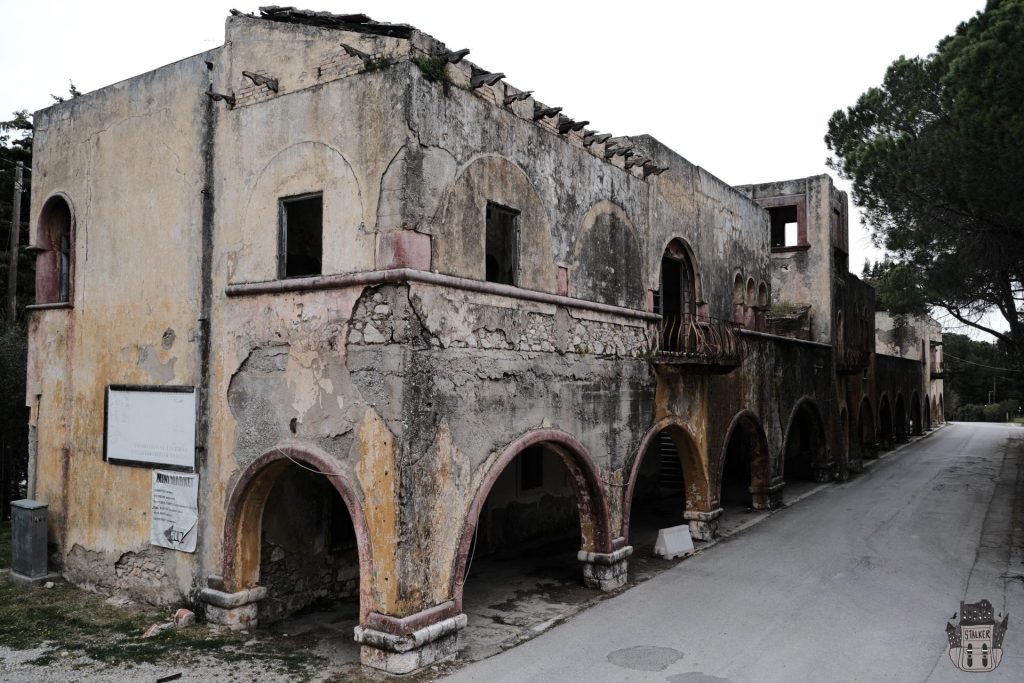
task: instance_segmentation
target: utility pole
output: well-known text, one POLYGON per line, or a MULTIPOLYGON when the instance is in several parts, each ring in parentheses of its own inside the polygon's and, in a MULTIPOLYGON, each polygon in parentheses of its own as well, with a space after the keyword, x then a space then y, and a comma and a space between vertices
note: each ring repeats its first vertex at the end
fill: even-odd
POLYGON ((16 316, 16 294, 18 255, 20 240, 20 225, 21 203, 23 179, 23 162, 17 161, 15 170, 9 254, 9 263, 7 297, 7 319, 9 323, 14 323, 16 316))

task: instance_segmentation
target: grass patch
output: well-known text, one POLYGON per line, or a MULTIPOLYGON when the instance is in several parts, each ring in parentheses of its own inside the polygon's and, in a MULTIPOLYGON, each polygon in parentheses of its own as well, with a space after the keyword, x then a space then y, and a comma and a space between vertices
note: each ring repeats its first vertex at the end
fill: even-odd
POLYGON ((446 57, 439 55, 417 57, 412 60, 420 70, 426 80, 430 82, 439 82, 447 80, 447 70, 446 72, 447 61, 446 57))
POLYGON ((203 625, 169 630, 149 639, 140 637, 145 628, 154 623, 170 620, 171 608, 133 605, 118 607, 107 604, 105 598, 59 581, 52 589, 14 584, 0 576, 0 645, 19 650, 46 647, 30 664, 46 667, 69 655, 86 657, 101 665, 118 665, 184 663, 205 655, 226 663, 258 660, 277 672, 299 679, 308 678, 319 657, 287 641, 261 639, 257 648, 245 647, 245 642, 254 637, 246 633, 212 630, 203 625))

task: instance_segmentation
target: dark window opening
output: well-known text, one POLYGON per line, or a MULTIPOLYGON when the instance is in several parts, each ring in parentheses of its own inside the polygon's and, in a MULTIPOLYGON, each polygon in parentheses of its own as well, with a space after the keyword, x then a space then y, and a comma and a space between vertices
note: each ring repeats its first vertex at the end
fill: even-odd
POLYGON ((322 273, 322 227, 323 205, 322 194, 317 194, 288 198, 280 200, 281 232, 279 275, 285 278, 319 275, 322 273))
POLYGON ((784 206, 768 208, 771 227, 771 247, 779 247, 795 246, 799 243, 798 216, 797 205, 784 206))
POLYGON ((45 203, 39 219, 38 245, 39 249, 36 266, 36 304, 71 303, 72 271, 72 213, 69 205, 61 196, 53 196, 45 203))
POLYGON ((520 490, 525 491, 539 488, 543 486, 543 459, 544 451, 542 447, 538 446, 533 446, 523 451, 520 457, 520 490))
POLYGON ((656 312, 663 315, 661 349, 669 351, 681 352, 689 349, 689 343, 696 312, 695 275, 690 262, 685 253, 670 247, 663 256, 661 263, 661 280, 656 312))
POLYGON ((485 260, 486 280, 502 284, 515 285, 518 265, 517 261, 518 251, 518 211, 494 204, 488 204, 486 211, 485 260))
POLYGON ((840 273, 845 273, 849 272, 849 267, 848 256, 845 252, 838 248, 834 248, 834 268, 840 273))

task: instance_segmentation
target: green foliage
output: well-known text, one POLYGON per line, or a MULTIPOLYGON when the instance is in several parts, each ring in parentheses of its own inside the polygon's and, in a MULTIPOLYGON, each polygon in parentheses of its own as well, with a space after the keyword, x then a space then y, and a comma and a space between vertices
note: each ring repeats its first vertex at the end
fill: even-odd
POLYGON ((986 417, 985 409, 988 404, 1002 407, 988 409, 992 415, 1002 415, 997 421, 1004 421, 1007 410, 1015 415, 1016 405, 1024 400, 1024 365, 1016 354, 1012 354, 1004 346, 976 340, 959 334, 947 334, 943 336, 946 396, 946 412, 953 420, 978 421, 989 420, 992 416, 986 417))
POLYGON ((954 34, 940 41, 936 53, 926 58, 898 58, 888 69, 881 85, 865 92, 853 107, 832 114, 825 141, 835 155, 828 164, 853 183, 854 200, 860 205, 876 242, 891 252, 893 259, 880 274, 879 293, 885 307, 896 313, 921 313, 928 305, 944 308, 953 316, 1010 344, 1016 353, 1024 355, 1024 195, 1024 166, 1020 162, 1024 147, 1024 0, 990 0, 984 11, 959 26, 954 34), (994 308, 1007 320, 1010 330, 1006 335, 977 322, 981 313, 994 308))
POLYGON ((1008 399, 1000 402, 986 405, 972 404, 961 406, 951 418, 958 421, 977 422, 999 422, 1016 421, 1020 416, 1021 402, 1014 399, 1008 399))
POLYGON ((420 70, 426 80, 430 82, 441 82, 447 80, 447 59, 442 55, 432 55, 413 58, 413 61, 420 70))

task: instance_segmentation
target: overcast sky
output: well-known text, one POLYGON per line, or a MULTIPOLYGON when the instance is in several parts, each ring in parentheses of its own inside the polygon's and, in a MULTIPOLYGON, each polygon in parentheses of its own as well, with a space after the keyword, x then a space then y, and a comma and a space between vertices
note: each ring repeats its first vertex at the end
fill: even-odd
MULTIPOLYGON (((732 185, 807 176, 827 172, 824 136, 831 112, 852 105, 864 90, 881 82, 885 69, 898 55, 929 55, 939 40, 984 7, 984 0, 864 0, 838 3, 827 0, 717 0, 610 3, 535 2, 423 2, 379 0, 361 3, 313 0, 298 7, 344 13, 364 12, 377 20, 412 24, 456 49, 471 48, 470 59, 487 70, 504 72, 510 84, 533 91, 538 99, 599 130, 620 135, 648 133, 732 185)), ((1 117, 17 109, 35 110, 51 104, 50 94, 66 94, 69 78, 84 93, 222 44, 228 8, 256 12, 258 5, 176 0, 165 2, 60 2, 52 0, 0 0, 1 117)), ((851 216, 851 269, 859 273, 865 257, 878 258, 855 212, 851 216)))

